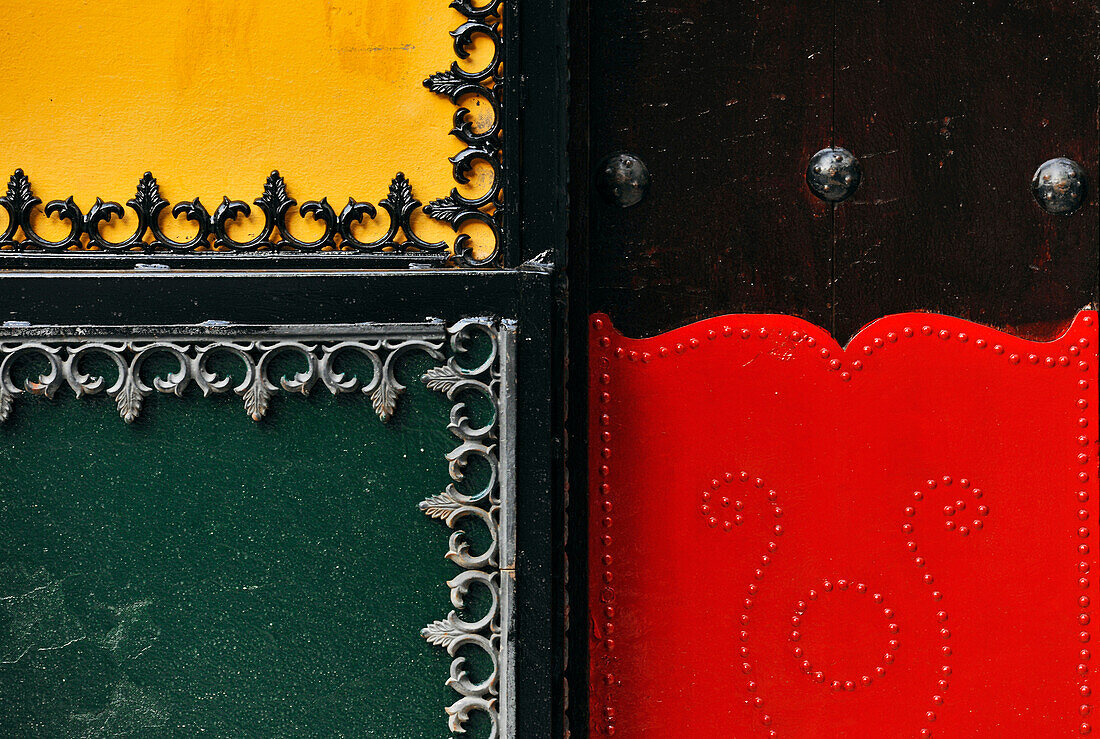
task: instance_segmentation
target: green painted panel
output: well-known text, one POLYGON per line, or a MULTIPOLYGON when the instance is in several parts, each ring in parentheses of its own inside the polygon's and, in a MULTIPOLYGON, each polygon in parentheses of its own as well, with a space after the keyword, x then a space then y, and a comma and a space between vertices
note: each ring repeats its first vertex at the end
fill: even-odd
POLYGON ((52 401, 24 397, 0 428, 0 736, 347 736, 438 737, 445 734, 445 709, 456 695, 445 685, 451 657, 422 640, 418 629, 451 610, 445 581, 460 571, 446 559, 448 528, 417 510, 420 499, 443 490, 449 481, 444 455, 456 445, 446 426, 451 403, 416 380, 434 360, 411 354, 397 375, 408 387, 388 425, 378 421, 366 397, 278 394, 264 420, 253 423, 235 395, 204 397, 192 386, 181 398, 159 395, 148 399, 135 423, 124 424, 109 398, 73 399, 66 388, 52 401))

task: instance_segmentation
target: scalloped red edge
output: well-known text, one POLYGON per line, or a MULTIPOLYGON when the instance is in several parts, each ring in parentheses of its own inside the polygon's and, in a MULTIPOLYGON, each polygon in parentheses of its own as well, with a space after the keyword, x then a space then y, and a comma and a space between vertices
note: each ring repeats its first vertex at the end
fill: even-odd
POLYGON ((1097 563, 1089 542, 1097 505, 1097 313, 1086 309, 1056 340, 1035 342, 957 318, 921 313, 887 316, 866 326, 843 347, 819 327, 794 317, 768 314, 714 317, 646 340, 623 337, 601 313, 590 319, 590 728, 595 734, 721 736, 1000 736, 1091 732, 1091 595, 1097 563), (769 625, 800 602, 793 592, 820 592, 824 582, 879 596, 907 615, 886 624, 900 632, 890 668, 868 662, 854 630, 851 654, 837 648, 849 635, 831 630, 827 613, 808 635, 819 658, 781 659, 770 653, 801 649, 769 625), (1034 581, 989 587, 979 578, 998 568, 1018 569, 1034 581), (949 498, 939 519, 908 498, 917 494, 949 498), (1007 604, 995 621, 973 601, 980 597, 1007 604), (970 521, 962 510, 946 514, 959 501, 987 512, 970 521), (923 582, 922 568, 954 586, 951 590, 923 582), (752 522, 783 516, 751 535, 752 522), (998 648, 985 654, 973 646, 981 640, 998 648), (955 552, 959 533, 973 546, 955 552), (954 629, 934 623, 942 612, 954 629), (990 503, 969 499, 976 488, 990 503), (1051 536, 1028 539, 1033 528, 1051 536))

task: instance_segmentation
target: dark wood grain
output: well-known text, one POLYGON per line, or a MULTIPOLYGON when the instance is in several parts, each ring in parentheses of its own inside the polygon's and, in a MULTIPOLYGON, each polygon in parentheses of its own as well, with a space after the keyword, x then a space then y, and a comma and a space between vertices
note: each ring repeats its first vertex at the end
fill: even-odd
POLYGON ((1097 298, 1097 38, 1098 0, 943 3, 926 0, 902 4, 872 1, 759 3, 703 1, 658 3, 603 0, 591 4, 590 121, 577 121, 591 136, 592 168, 602 156, 623 149, 647 161, 654 184, 643 204, 623 211, 589 197, 589 309, 604 311, 629 335, 653 334, 705 316, 728 312, 782 312, 800 316, 832 330, 842 341, 874 318, 898 311, 927 310, 959 315, 1035 338, 1050 337, 1079 309, 1097 298), (1084 208, 1070 217, 1050 217, 1032 200, 1028 182, 1041 161, 1067 155, 1086 166, 1092 189, 1084 208), (861 157, 864 181, 853 199, 833 208, 812 198, 803 179, 808 157, 833 141, 861 157))
POLYGON ((653 183, 645 202, 624 210, 592 199, 590 256, 591 310, 606 310, 624 331, 646 335, 721 311, 791 311, 820 322, 826 315, 830 237, 829 209, 806 192, 801 175, 809 155, 828 143, 831 38, 827 4, 822 0, 749 3, 709 0, 666 3, 607 0, 591 3, 591 141, 593 165, 611 152, 628 151, 646 161, 653 183))
POLYGON ((1003 327, 1034 338, 1048 338, 1095 297, 1097 282, 1097 124, 1096 69, 1098 5, 1094 2, 1071 2, 886 3, 860 0, 836 4, 836 140, 861 158, 865 177, 860 191, 836 210, 835 294, 836 331, 845 337, 880 315, 914 309, 933 310, 1003 327), (1028 186, 1038 164, 1059 155, 1079 161, 1089 173, 1093 191, 1082 209, 1070 216, 1047 215, 1035 202, 1028 186))

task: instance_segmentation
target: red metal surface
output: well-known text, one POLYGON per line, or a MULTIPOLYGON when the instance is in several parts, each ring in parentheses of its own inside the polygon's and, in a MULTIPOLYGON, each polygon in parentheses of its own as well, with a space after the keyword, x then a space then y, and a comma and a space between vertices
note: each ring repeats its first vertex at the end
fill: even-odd
POLYGON ((1097 312, 1086 310, 1060 338, 1048 343, 1031 342, 955 318, 926 314, 891 315, 864 328, 844 350, 823 330, 791 316, 747 315, 714 318, 652 339, 632 340, 618 335, 605 315, 591 321, 590 597, 592 733, 631 737, 871 737, 1072 736, 1093 730, 1093 646, 1097 567, 1097 312))

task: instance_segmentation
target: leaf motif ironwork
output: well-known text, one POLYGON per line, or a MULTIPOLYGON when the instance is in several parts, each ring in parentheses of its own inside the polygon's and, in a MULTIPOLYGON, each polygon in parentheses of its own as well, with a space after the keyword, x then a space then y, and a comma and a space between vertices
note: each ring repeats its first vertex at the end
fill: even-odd
POLYGON ((21 169, 17 169, 9 179, 7 192, 0 200, 0 205, 7 213, 8 224, 0 235, 0 247, 17 244, 47 251, 61 251, 80 245, 84 227, 84 218, 71 196, 65 200, 52 200, 44 206, 43 211, 47 217, 56 217, 69 223, 69 232, 59 240, 51 241, 38 234, 33 225, 34 211, 43 202, 33 193, 29 179, 21 169), (19 243, 14 241, 15 233, 21 230, 24 237, 19 243))
POLYGON ((501 551, 503 531, 501 524, 502 499, 498 471, 499 461, 496 441, 500 433, 501 348, 499 331, 486 321, 468 320, 451 327, 450 354, 445 364, 425 372, 421 379, 428 388, 445 394, 453 402, 448 429, 460 442, 447 456, 452 481, 442 493, 430 496, 418 505, 428 517, 442 521, 452 530, 446 557, 464 570, 448 583, 454 608, 445 619, 434 621, 420 632, 429 643, 446 648, 453 658, 448 685, 461 695, 447 710, 451 732, 462 733, 472 711, 481 711, 490 718, 493 738, 502 730, 499 675, 505 667, 502 651, 501 577, 512 576, 502 573, 501 551), (479 648, 492 662, 492 674, 480 681, 473 681, 466 669, 466 659, 457 653, 463 647, 479 648), (481 490, 466 493, 459 489, 469 462, 476 457, 489 466, 490 479, 481 490), (467 593, 472 586, 482 587, 490 594, 491 604, 479 617, 468 621, 459 614, 465 607, 467 593), (472 423, 464 397, 470 392, 488 399, 493 411, 492 419, 480 427, 472 423), (490 542, 480 554, 473 551, 461 526, 467 521, 478 523, 490 534, 490 542), (490 338, 489 356, 473 367, 463 366, 472 341, 478 333, 490 338))
POLYGON ((155 392, 181 394, 192 381, 206 395, 232 392, 241 397, 246 413, 257 422, 269 412, 271 401, 280 391, 307 394, 319 380, 333 395, 359 391, 370 397, 376 413, 384 423, 392 418, 405 387, 394 376, 399 359, 409 352, 422 352, 435 359, 442 359, 443 342, 419 337, 398 337, 316 343, 289 340, 271 341, 232 340, 158 341, 145 342, 136 340, 65 342, 0 340, 0 423, 10 416, 20 395, 27 393, 51 397, 63 385, 68 385, 78 398, 103 393, 114 400, 120 417, 128 423, 138 419, 145 399, 155 392), (334 370, 334 358, 344 351, 353 351, 370 360, 372 375, 369 382, 334 370), (304 362, 307 369, 273 383, 269 370, 272 359, 283 353, 296 353, 304 362), (49 370, 35 379, 25 379, 21 386, 11 375, 15 360, 29 355, 47 362, 49 370), (156 354, 170 354, 178 367, 147 382, 141 375, 146 359, 156 354), (239 382, 208 367, 209 360, 216 355, 232 355, 244 367, 244 376, 239 382), (93 354, 105 357, 113 364, 117 375, 111 384, 105 377, 82 370, 83 359, 93 354))
POLYGON ((470 59, 470 50, 478 36, 488 39, 493 46, 491 60, 479 69, 467 72, 456 59, 448 70, 435 73, 424 80, 424 86, 433 92, 448 97, 458 108, 454 114, 452 134, 467 146, 449 160, 453 166, 453 178, 460 184, 468 184, 470 174, 479 161, 486 164, 492 169, 492 182, 482 195, 474 198, 464 197, 456 187, 445 197, 434 200, 423 209, 426 214, 449 225, 456 231, 469 221, 478 222, 490 227, 494 244, 491 253, 475 258, 469 235, 459 233, 455 241, 454 250, 456 261, 469 266, 481 266, 495 262, 499 253, 502 198, 501 98, 504 90, 502 60, 504 46, 501 32, 502 0, 478 6, 469 0, 454 0, 449 5, 466 16, 466 21, 451 32, 454 50, 458 60, 470 59), (462 102, 475 97, 484 101, 491 108, 492 122, 481 130, 474 123, 470 110, 462 102))
MULTIPOLYGON (((513 671, 510 648, 514 546, 512 535, 515 486, 500 475, 502 453, 505 465, 514 465, 513 437, 514 421, 507 422, 514 394, 513 368, 514 323, 468 318, 446 329, 437 323, 308 327, 132 327, 117 330, 98 327, 6 327, 0 328, 0 423, 17 410, 17 400, 26 393, 51 398, 65 385, 79 397, 105 394, 113 400, 121 418, 129 423, 139 418, 145 400, 155 393, 182 395, 192 382, 204 395, 236 393, 251 419, 261 420, 280 391, 307 394, 320 382, 332 393, 366 396, 383 422, 390 419, 405 388, 396 378, 396 368, 407 353, 422 353, 442 363, 424 373, 421 381, 453 402, 447 427, 459 444, 446 455, 452 482, 440 493, 419 502, 419 510, 451 528, 446 557, 462 570, 447 583, 453 610, 420 630, 427 643, 445 648, 452 658, 447 683, 459 696, 446 710, 451 732, 463 733, 472 713, 481 711, 492 724, 491 737, 512 737, 513 671), (370 364, 370 379, 336 370, 338 356, 353 353, 370 364), (476 459, 488 466, 490 479, 478 490, 465 490, 466 468, 476 459), (271 361, 286 352, 295 355, 305 367, 272 381, 271 361), (468 668, 467 650, 479 649, 491 663, 490 674, 474 678, 468 668), (493 412, 488 420, 477 424, 468 405, 471 396, 487 399, 493 412), (83 366, 92 357, 107 360, 116 372, 113 380, 83 366), (466 527, 483 526, 489 541, 477 551, 469 540, 466 527), (219 356, 239 361, 244 373, 226 374, 211 360, 219 356), (468 595, 476 587, 488 594, 488 600, 473 614, 468 595), (171 361, 151 377, 142 369, 153 356, 171 361), (485 356, 472 357, 476 339, 490 343, 485 356), (27 375, 25 359, 46 366, 27 375), (21 381, 14 375, 17 364, 23 374, 21 381)), ((160 209, 166 207, 150 177, 135 197, 135 208, 160 209)), ((276 181, 262 206, 276 211, 287 205, 276 181)), ((399 200, 411 195, 397 192, 390 206, 400 210, 399 200)))
POLYGON ((375 205, 350 198, 338 216, 326 198, 306 201, 296 208, 298 215, 323 225, 321 234, 311 241, 297 236, 288 221, 299 203, 288 192, 284 178, 275 170, 268 176, 261 195, 250 204, 224 197, 212 215, 198 198, 177 203, 170 212, 174 218, 184 218, 196 227, 192 237, 179 241, 166 236, 161 220, 170 203, 161 195, 158 182, 149 171, 140 178, 134 196, 125 203, 136 216, 136 227, 127 237, 112 242, 103 232, 103 226, 127 215, 123 204, 98 198, 84 215, 72 199, 50 201, 43 209, 44 215, 70 222, 70 233, 56 241, 49 241, 34 229, 35 211, 42 201, 33 193, 29 179, 20 168, 10 177, 6 194, 0 198, 0 207, 7 212, 7 223, 0 235, 0 253, 92 251, 108 253, 178 253, 321 252, 333 254, 364 253, 379 256, 446 255, 447 242, 429 242, 416 235, 410 220, 421 204, 414 196, 411 182, 400 172, 392 179, 387 196, 378 202, 390 219, 386 233, 372 241, 363 241, 355 235, 355 225, 378 217, 375 205), (250 238, 240 239, 233 236, 235 222, 252 215, 254 205, 264 217, 261 227, 250 238))

